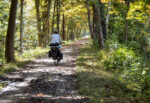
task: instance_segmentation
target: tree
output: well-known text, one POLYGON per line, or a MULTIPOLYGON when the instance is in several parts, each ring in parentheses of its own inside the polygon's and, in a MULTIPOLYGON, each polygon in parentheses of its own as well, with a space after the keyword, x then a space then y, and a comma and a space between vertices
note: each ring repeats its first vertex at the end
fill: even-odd
POLYGON ((106 40, 107 36, 106 24, 106 20, 104 12, 104 6, 102 2, 100 1, 102 0, 98 0, 99 2, 99 6, 101 19, 101 23, 103 35, 103 36, 106 40))
POLYGON ((65 40, 65 16, 63 12, 63 16, 62 25, 62 39, 65 40))
POLYGON ((20 19, 20 53, 24 52, 23 51, 23 10, 24 0, 21 0, 21 6, 20 19))
POLYGON ((42 38, 41 33, 41 25, 40 12, 39 8, 40 6, 40 0, 35 0, 36 14, 37 20, 37 24, 38 34, 38 38, 39 46, 42 47, 42 39, 41 36, 42 38))
MULTIPOLYGON (((99 48, 102 49, 104 48, 104 35, 102 29, 103 31, 102 26, 102 20, 103 22, 102 18, 102 14, 100 13, 102 13, 100 9, 101 4, 99 0, 97 1, 99 1, 98 8, 99 19, 98 17, 99 21, 98 29, 99 28, 98 30, 99 36, 98 35, 99 39, 98 42, 99 40, 99 48)), ((106 26, 105 24, 104 26, 106 26)), ((106 31, 105 30, 105 32, 106 32, 106 31)))
POLYGON ((16 16, 17 12, 17 8, 18 0, 12 0, 11 2, 11 6, 10 10, 9 19, 7 32, 6 39, 5 53, 5 57, 7 61, 7 62, 14 61, 15 60, 14 53, 14 41, 15 27, 16 16))
POLYGON ((93 3, 92 7, 93 9, 93 29, 96 36, 97 37, 98 37, 99 23, 99 19, 98 8, 96 4, 97 3, 93 3))
POLYGON ((95 38, 95 36, 92 25, 91 21, 91 17, 89 5, 89 0, 86 0, 87 9, 88 15, 88 21, 91 34, 91 37, 94 38, 95 38))
POLYGON ((111 2, 109 2, 108 9, 107 10, 106 23, 106 31, 108 29, 109 17, 110 13, 109 15, 111 4, 111 2))
POLYGON ((49 37, 50 32, 49 27, 50 27, 49 23, 50 13, 51 4, 52 0, 44 0, 40 2, 40 0, 35 0, 36 9, 37 19, 38 32, 39 46, 42 47, 46 47, 47 44, 49 40, 48 35, 49 37), (40 15, 40 11, 41 11, 42 15, 41 17, 40 15), (39 11, 39 7, 41 7, 41 10, 40 9, 39 11))
POLYGON ((43 42, 43 47, 46 47, 49 40, 48 38, 49 32, 49 21, 50 13, 51 1, 50 0, 46 0, 42 2, 42 8, 43 6, 42 15, 42 20, 43 28, 42 32, 43 42))
POLYGON ((56 1, 54 1, 54 5, 53 12, 52 25, 52 30, 51 30, 53 34, 54 30, 55 18, 55 13, 56 5, 56 1))
POLYGON ((59 34, 60 26, 59 28, 60 20, 60 9, 61 3, 60 5, 60 0, 56 0, 56 2, 57 6, 56 4, 57 10, 57 30, 59 34))

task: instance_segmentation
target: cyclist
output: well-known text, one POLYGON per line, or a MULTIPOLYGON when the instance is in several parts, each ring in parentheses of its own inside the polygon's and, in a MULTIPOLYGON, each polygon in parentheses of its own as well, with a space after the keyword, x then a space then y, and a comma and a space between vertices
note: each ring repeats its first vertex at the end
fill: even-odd
MULTIPOLYGON (((59 46, 57 47, 62 48, 62 46, 60 45, 62 42, 60 35, 59 35, 57 30, 54 30, 54 32, 51 36, 50 48, 54 46, 59 46)), ((59 58, 60 56, 60 60, 64 59, 63 58, 63 55, 59 49, 58 54, 59 58)), ((49 57, 51 57, 52 51, 49 52, 49 57)))

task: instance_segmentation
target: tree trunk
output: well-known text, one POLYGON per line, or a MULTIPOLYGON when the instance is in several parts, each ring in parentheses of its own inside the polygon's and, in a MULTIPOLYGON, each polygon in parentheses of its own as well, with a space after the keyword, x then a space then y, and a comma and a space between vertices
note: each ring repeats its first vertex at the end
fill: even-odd
POLYGON ((43 25, 42 30, 42 34, 43 38, 42 36, 43 41, 42 44, 43 42, 43 47, 46 47, 48 45, 49 39, 49 23, 50 13, 51 1, 49 0, 43 0, 41 4, 42 6, 42 25, 43 23, 42 27, 43 25))
POLYGON ((69 40, 69 27, 67 25, 67 33, 66 34, 67 38, 66 38, 68 42, 69 40))
POLYGON ((42 41, 41 28, 41 24, 40 13, 39 8, 40 4, 40 0, 35 0, 36 13, 37 19, 37 24, 38 34, 38 38, 39 46, 42 47, 42 41))
POLYGON ((130 1, 125 1, 127 7, 126 14, 125 20, 126 18, 125 23, 125 35, 124 33, 125 37, 125 42, 127 42, 127 38, 128 26, 128 21, 127 17, 129 9, 130 1))
POLYGON ((89 26, 91 34, 91 38, 95 38, 95 36, 92 25, 91 20, 91 16, 90 12, 89 3, 88 4, 89 0, 86 0, 87 5, 88 17, 89 26))
POLYGON ((60 19, 60 0, 57 0, 57 30, 59 34, 59 30, 60 28, 59 29, 60 19))
POLYGON ((97 7, 94 5, 96 4, 92 5, 93 11, 93 28, 95 36, 98 37, 99 31, 98 33, 99 27, 99 20, 98 7, 97 7))
POLYGON ((46 27, 47 31, 47 38, 46 38, 49 43, 50 31, 50 25, 49 21, 50 17, 50 11, 52 0, 48 0, 47 15, 47 23, 46 21, 47 25, 46 27))
POLYGON ((51 30, 53 34, 54 30, 54 26, 55 22, 54 24, 55 20, 55 12, 56 4, 56 0, 54 3, 53 15, 52 24, 52 30, 51 30))
POLYGON ((49 37, 50 35, 50 28, 49 30, 50 24, 49 20, 50 18, 50 10, 52 2, 52 0, 49 0, 48 3, 48 15, 47 20, 48 22, 47 23, 48 35, 49 37))
POLYGON ((72 29, 71 33, 70 37, 71 35, 70 39, 73 40, 74 40, 74 33, 72 29))
POLYGON ((107 31, 109 20, 109 15, 111 4, 111 2, 110 2, 108 7, 106 20, 106 29, 107 31))
POLYGON ((63 22, 62 29, 62 39, 65 40, 65 17, 63 13, 63 20, 62 24, 63 22))
POLYGON ((82 29, 82 25, 81 27, 77 29, 77 39, 79 39, 82 29))
MULTIPOLYGON (((102 23, 101 17, 102 15, 100 9, 100 1, 99 3, 98 11, 99 19, 99 27, 98 31, 99 35, 99 48, 102 49, 104 48, 104 41, 102 29, 102 25, 101 21, 102 23)), ((98 1, 99 1, 100 0, 98 0, 98 1)))
POLYGON ((42 23, 43 21, 43 28, 42 32, 44 41, 43 42, 43 46, 46 47, 48 43, 48 37, 49 23, 49 19, 50 15, 49 17, 50 13, 50 6, 51 2, 48 0, 46 0, 42 3, 44 3, 43 10, 44 8, 43 14, 42 12, 43 16, 42 21, 43 19, 42 23))
POLYGON ((21 15, 20 20, 20 53, 24 52, 23 51, 23 10, 24 0, 21 0, 21 8, 20 17, 21 15))
POLYGON ((107 36, 106 25, 106 20, 104 12, 104 6, 102 2, 100 1, 102 0, 98 0, 99 2, 100 7, 99 5, 100 13, 101 18, 100 16, 101 20, 101 24, 103 35, 103 36, 106 40, 107 36))
POLYGON ((11 6, 9 15, 9 19, 7 32, 6 39, 5 53, 5 57, 7 61, 7 62, 14 61, 15 60, 14 53, 14 41, 15 27, 16 16, 17 12, 17 8, 18 0, 12 0, 11 2, 11 6))

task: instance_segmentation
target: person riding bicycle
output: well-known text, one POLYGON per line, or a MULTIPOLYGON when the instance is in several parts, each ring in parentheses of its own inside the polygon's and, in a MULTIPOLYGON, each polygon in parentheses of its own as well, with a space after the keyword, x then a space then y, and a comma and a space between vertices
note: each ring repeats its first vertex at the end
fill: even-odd
MULTIPOLYGON (((60 45, 62 42, 61 37, 59 35, 57 30, 54 30, 54 32, 51 36, 50 48, 58 46, 56 47, 61 48, 63 47, 60 45)), ((63 58, 63 55, 59 49, 58 54, 59 58, 60 56, 60 60, 64 59, 63 58)), ((51 57, 52 51, 49 52, 49 57, 51 57)))

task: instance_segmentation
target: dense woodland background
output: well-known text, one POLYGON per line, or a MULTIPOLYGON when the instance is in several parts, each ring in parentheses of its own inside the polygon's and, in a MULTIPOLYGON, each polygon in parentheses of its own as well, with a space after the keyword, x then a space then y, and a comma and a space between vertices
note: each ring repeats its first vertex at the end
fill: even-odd
POLYGON ((19 61, 18 57, 22 56, 25 60, 26 55, 32 55, 31 51, 37 50, 41 50, 47 47, 50 41, 50 36, 53 32, 54 28, 58 30, 61 36, 64 41, 76 40, 84 36, 89 34, 91 38, 92 42, 92 46, 96 53, 95 58, 99 58, 96 62, 101 61, 104 69, 120 73, 120 77, 122 81, 126 81, 127 84, 132 88, 143 96, 143 95, 147 97, 150 96, 150 44, 150 0, 1 0, 0 3, 0 66, 3 67, 9 62, 15 61, 19 61))

